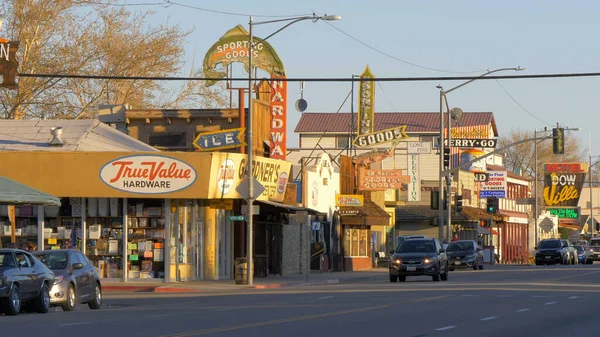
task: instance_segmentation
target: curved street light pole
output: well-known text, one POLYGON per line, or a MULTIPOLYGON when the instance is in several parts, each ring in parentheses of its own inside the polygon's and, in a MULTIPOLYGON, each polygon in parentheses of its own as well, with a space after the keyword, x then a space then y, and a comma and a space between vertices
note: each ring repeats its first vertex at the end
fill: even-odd
POLYGON ((247 168, 247 172, 249 180, 248 189, 248 195, 246 199, 247 209, 247 285, 253 285, 253 270, 253 202, 255 198, 253 184, 254 175, 253 174, 253 124, 252 120, 253 112, 253 78, 252 74, 253 68, 253 26, 272 23, 291 21, 273 33, 260 40, 264 41, 285 29, 295 23, 306 20, 311 20, 315 22, 319 20, 330 21, 341 20, 341 16, 331 15, 317 16, 314 12, 312 16, 307 16, 288 18, 258 22, 254 22, 253 17, 250 15, 249 22, 248 71, 249 75, 248 81, 249 85, 248 108, 246 139, 247 143, 247 155, 248 159, 247 168))
MULTIPOLYGON (((501 68, 489 71, 477 77, 463 83, 448 90, 444 90, 442 86, 438 85, 437 87, 440 91, 440 119, 439 144, 440 148, 439 169, 439 196, 438 194, 439 238, 441 242, 444 237, 444 223, 443 200, 446 200, 447 206, 446 229, 446 239, 450 241, 451 211, 451 204, 450 200, 451 194, 451 179, 450 174, 445 172, 443 161, 443 150, 445 145, 444 136, 444 117, 443 110, 445 104, 448 112, 448 121, 447 144, 448 148, 451 149, 451 135, 450 110, 448 106, 446 95, 451 92, 477 80, 496 72, 512 70, 513 71, 521 71, 526 70, 526 68, 516 67, 511 68, 501 68), (444 192, 444 179, 446 182, 446 189, 444 192)), ((451 160, 449 162, 448 170, 451 168, 451 160)))

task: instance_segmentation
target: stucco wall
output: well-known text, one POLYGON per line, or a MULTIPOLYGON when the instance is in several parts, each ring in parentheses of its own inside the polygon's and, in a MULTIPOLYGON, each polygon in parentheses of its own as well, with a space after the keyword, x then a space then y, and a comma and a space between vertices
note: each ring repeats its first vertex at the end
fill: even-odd
POLYGON ((304 273, 305 266, 304 261, 308 261, 306 241, 306 236, 305 223, 298 223, 295 218, 295 216, 290 216, 289 225, 283 225, 283 233, 282 272, 283 276, 292 275, 300 275, 304 273))

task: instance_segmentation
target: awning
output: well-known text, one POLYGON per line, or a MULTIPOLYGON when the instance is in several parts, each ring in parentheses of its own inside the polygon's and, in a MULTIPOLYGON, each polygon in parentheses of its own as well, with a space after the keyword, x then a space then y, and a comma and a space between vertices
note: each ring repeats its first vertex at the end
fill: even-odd
MULTIPOLYGON (((490 229, 485 227, 477 226, 477 232, 478 234, 489 235, 490 233, 490 229)), ((492 229, 493 234, 496 235, 499 233, 496 230, 492 229)))
POLYGON ((323 212, 309 208, 297 206, 290 205, 277 202, 270 201, 264 200, 256 200, 255 203, 261 203, 265 205, 268 205, 280 208, 285 210, 291 213, 294 212, 301 211, 305 211, 309 213, 310 214, 323 214, 323 212))
POLYGON ((61 204, 60 199, 15 181, 4 177, 0 177, 0 205, 30 205, 53 206, 60 206, 61 204))
POLYGON ((500 214, 493 214, 487 213, 487 211, 483 209, 474 207, 464 206, 463 205, 462 212, 467 218, 468 218, 472 220, 478 220, 489 219, 491 218, 495 221, 504 221, 504 216, 500 214))
POLYGON ((340 220, 343 225, 347 224, 366 225, 374 225, 385 226, 390 225, 389 223, 390 215, 383 209, 370 199, 364 199, 364 206, 343 206, 337 211, 340 216, 341 220, 340 220))

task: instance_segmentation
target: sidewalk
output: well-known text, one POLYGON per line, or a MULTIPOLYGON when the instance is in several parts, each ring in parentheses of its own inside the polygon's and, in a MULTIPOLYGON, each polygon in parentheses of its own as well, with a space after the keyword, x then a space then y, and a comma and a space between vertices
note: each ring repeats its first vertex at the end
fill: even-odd
POLYGON ((278 276, 278 275, 265 278, 255 278, 253 286, 235 284, 235 280, 185 281, 187 282, 171 282, 167 283, 154 281, 150 280, 146 281, 130 281, 126 282, 112 281, 106 281, 102 282, 102 287, 104 292, 144 292, 167 293, 187 293, 241 291, 252 289, 266 289, 283 288, 299 286, 309 286, 358 282, 385 277, 388 271, 387 268, 374 268, 365 271, 361 271, 321 273, 317 271, 310 272, 307 283, 305 275, 278 276))

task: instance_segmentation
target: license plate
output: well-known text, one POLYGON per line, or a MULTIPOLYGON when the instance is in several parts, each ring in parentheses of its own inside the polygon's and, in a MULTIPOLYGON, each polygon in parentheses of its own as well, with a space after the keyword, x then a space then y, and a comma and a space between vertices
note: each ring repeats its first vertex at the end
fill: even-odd
POLYGON ((408 266, 406 267, 407 271, 416 271, 416 267, 414 266, 408 266))
POLYGON ((455 264, 456 265, 461 265, 461 262, 460 261, 456 261, 455 264))
POLYGON ((551 256, 546 256, 545 259, 551 259, 551 256))

